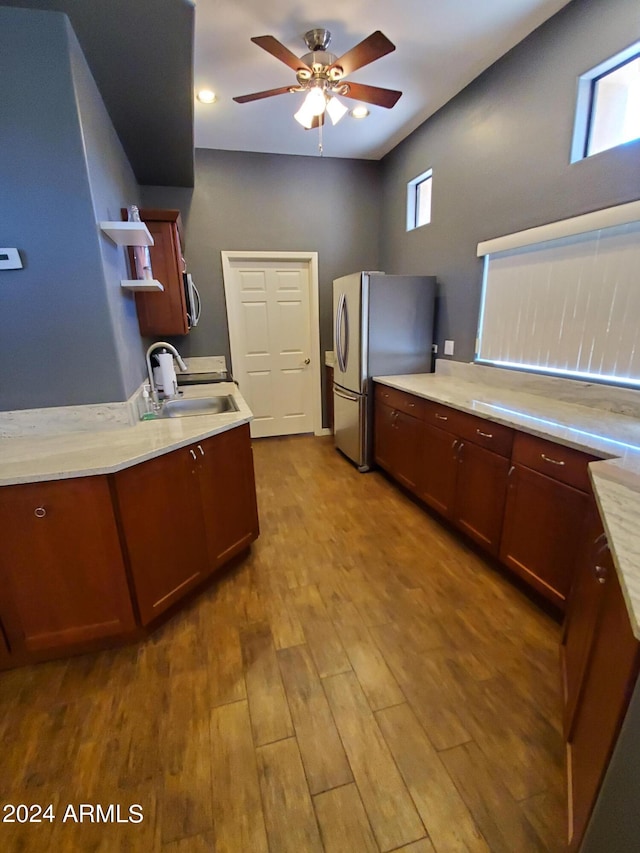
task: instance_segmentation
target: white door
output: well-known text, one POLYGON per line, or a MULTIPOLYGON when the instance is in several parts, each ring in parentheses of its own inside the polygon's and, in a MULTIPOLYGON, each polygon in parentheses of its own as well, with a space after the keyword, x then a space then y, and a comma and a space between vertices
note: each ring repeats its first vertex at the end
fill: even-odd
POLYGON ((308 261, 293 259, 276 260, 236 258, 230 257, 226 266, 224 278, 228 317, 233 375, 254 416, 251 426, 251 436, 258 437, 314 432, 314 372, 311 359, 317 362, 317 354, 312 352, 312 338, 310 294, 310 265, 308 261))

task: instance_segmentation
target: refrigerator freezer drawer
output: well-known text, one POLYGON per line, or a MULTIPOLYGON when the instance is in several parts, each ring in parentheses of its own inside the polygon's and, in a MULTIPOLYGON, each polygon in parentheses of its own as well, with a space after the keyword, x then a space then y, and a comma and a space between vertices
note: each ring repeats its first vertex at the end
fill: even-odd
POLYGON ((367 470, 368 451, 366 437, 367 396, 356 394, 334 385, 334 434, 336 447, 357 465, 360 470, 367 470))

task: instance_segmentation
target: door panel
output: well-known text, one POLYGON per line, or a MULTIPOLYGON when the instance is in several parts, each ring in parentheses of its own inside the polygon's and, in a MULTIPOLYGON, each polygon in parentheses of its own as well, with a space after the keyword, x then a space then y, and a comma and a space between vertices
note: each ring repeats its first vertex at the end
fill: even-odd
POLYGON ((254 415, 250 433, 255 437, 313 432, 312 402, 313 398, 313 377, 309 365, 311 360, 310 285, 308 264, 303 261, 250 261, 231 260, 231 280, 225 280, 234 375, 254 415))

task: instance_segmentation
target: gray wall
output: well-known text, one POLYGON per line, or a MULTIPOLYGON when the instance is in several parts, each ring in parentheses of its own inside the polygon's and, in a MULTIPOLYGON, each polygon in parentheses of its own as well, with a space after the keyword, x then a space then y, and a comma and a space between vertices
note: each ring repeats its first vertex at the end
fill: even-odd
POLYGON ((196 149, 194 191, 159 187, 141 187, 144 206, 180 208, 185 226, 185 253, 189 269, 203 296, 203 320, 186 338, 172 340, 183 355, 229 354, 227 323, 220 250, 317 251, 319 258, 321 353, 333 347, 331 323, 332 280, 336 277, 360 269, 377 269, 379 261, 380 168, 377 162, 219 151, 196 149))
POLYGON ((20 248, 25 269, 0 273, 0 410, 123 400, 142 376, 143 362, 132 368, 125 365, 136 345, 130 346, 121 356, 111 319, 124 312, 114 306, 106 284, 127 276, 124 250, 104 246, 105 238, 97 229, 96 216, 115 209, 118 196, 124 202, 137 188, 124 156, 111 135, 110 125, 65 15, 0 7, 0 101, 2 105, 2 131, 0 135, 0 199, 1 245, 20 248))
POLYGON ((444 339, 455 339, 455 360, 468 361, 473 359, 481 288, 482 265, 475 252, 480 241, 640 197, 640 141, 570 165, 569 160, 578 76, 640 38, 640 7, 637 0, 576 0, 507 54, 383 159, 382 246, 380 264, 388 272, 437 274, 440 285, 438 340, 441 354, 444 339), (406 233, 406 182, 433 167, 432 224, 406 233))

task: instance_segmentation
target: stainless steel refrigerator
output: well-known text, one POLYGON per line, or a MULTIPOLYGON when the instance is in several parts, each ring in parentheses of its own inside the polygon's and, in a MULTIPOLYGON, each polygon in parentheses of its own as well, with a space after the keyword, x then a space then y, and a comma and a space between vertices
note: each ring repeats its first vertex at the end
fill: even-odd
POLYGON ((359 272, 334 280, 333 285, 334 339, 334 429, 336 447, 357 465, 360 471, 368 471, 372 461, 372 438, 373 400, 371 376, 431 372, 436 279, 432 276, 405 276, 389 275, 379 272, 359 272))

